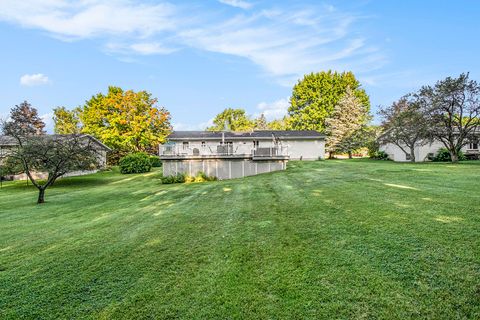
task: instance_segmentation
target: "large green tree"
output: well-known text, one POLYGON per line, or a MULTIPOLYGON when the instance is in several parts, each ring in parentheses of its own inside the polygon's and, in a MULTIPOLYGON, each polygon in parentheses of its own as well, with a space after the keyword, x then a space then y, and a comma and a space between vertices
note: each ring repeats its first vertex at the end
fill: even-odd
POLYGON ((255 127, 255 121, 250 118, 243 109, 239 109, 227 108, 216 116, 213 121, 213 126, 207 128, 207 131, 221 131, 225 130, 237 132, 253 130, 255 127))
POLYGON ((53 116, 54 124, 54 132, 57 134, 70 134, 79 133, 81 129, 80 124, 80 120, 78 116, 79 109, 71 110, 67 110, 64 106, 53 109, 54 113, 54 118, 53 116))
POLYGON ((150 152, 155 151, 158 145, 166 140, 167 135, 171 132, 170 115, 168 111, 162 107, 156 107, 157 99, 152 98, 151 94, 145 91, 135 92, 131 90, 125 91, 118 87, 110 86, 106 95, 102 93, 97 94, 87 101, 84 107, 80 109, 79 116, 83 126, 81 132, 90 134, 99 139, 108 146, 116 151, 121 152, 143 151, 150 152))
POLYGON ((315 130, 324 132, 326 128, 326 119, 331 117, 337 105, 349 86, 368 113, 370 106, 370 102, 368 96, 363 88, 352 72, 336 72, 329 71, 307 74, 294 86, 290 102, 290 106, 288 110, 288 114, 290 118, 289 122, 292 130, 315 130))

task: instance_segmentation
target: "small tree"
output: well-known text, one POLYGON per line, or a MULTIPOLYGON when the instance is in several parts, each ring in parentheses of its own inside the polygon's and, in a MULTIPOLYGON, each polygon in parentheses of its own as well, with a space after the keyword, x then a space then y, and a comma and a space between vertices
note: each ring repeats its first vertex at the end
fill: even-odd
POLYGON ((78 109, 74 110, 68 110, 64 107, 58 107, 53 109, 54 113, 53 122, 54 120, 54 132, 57 134, 71 134, 80 133, 81 128, 80 125, 80 121, 78 115, 79 111, 78 109))
POLYGON ((254 129, 259 130, 268 130, 269 128, 268 123, 264 114, 262 113, 258 118, 253 121, 255 122, 254 129))
POLYGON ((22 168, 32 183, 39 191, 37 203, 45 203, 45 190, 49 187, 54 184, 57 179, 68 172, 80 170, 93 170, 100 166, 98 152, 92 139, 88 136, 80 134, 48 136, 30 136, 26 137, 14 136, 18 142, 18 147, 12 149, 8 156, 9 159, 21 164, 22 168), (34 172, 44 172, 49 174, 44 183, 34 177, 34 172))
POLYGON ((411 95, 406 95, 388 107, 382 108, 379 112, 383 119, 382 126, 384 133, 380 137, 380 141, 384 143, 390 143, 394 144, 402 150, 406 155, 410 155, 410 161, 415 163, 415 147, 427 143, 427 132, 430 125, 426 120, 419 106, 418 100, 411 95))
POLYGON ((347 87, 346 92, 335 107, 331 117, 326 120, 327 134, 328 132, 327 145, 328 151, 332 154, 336 152, 344 152, 348 153, 350 158, 352 157, 352 152, 365 144, 363 137, 364 128, 370 117, 368 113, 368 107, 362 104, 362 101, 358 98, 350 87, 347 87))
POLYGON ((480 131, 480 86, 475 80, 469 80, 469 74, 462 73, 458 78, 448 77, 442 81, 438 81, 434 86, 424 86, 417 94, 423 113, 429 124, 428 136, 432 140, 440 140, 450 153, 452 162, 458 162, 461 148, 474 138, 476 131, 480 131))
POLYGON ((250 119, 250 118, 243 109, 237 109, 227 108, 216 116, 213 121, 214 125, 208 128, 207 127, 207 131, 218 131, 227 130, 237 132, 253 130, 255 126, 254 121, 250 119))
POLYGON ((4 135, 6 131, 15 133, 15 135, 25 136, 40 135, 45 134, 44 128, 45 124, 39 116, 37 110, 33 107, 26 101, 25 101, 11 109, 10 114, 10 120, 7 122, 3 122, 4 126, 3 127, 4 135))

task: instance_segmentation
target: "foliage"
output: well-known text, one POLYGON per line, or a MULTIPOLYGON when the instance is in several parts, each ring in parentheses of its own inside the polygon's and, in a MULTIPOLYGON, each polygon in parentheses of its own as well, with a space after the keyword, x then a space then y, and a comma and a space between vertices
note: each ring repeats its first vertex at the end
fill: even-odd
POLYGON ((50 191, 56 206, 35 206, 28 202, 34 188, 20 181, 5 183, 0 193, 0 280, 1 318, 6 319, 380 319, 478 319, 480 312, 477 293, 479 282, 480 215, 478 187, 480 176, 480 162, 463 162, 454 169, 442 163, 408 164, 354 159, 343 161, 290 161, 286 171, 212 183, 161 185, 158 180, 160 169, 149 175, 140 175, 128 181, 116 170, 86 176, 61 179, 50 191))
POLYGON ((149 172, 152 168, 152 164, 149 156, 145 153, 141 152, 136 152, 138 153, 134 153, 127 155, 119 160, 119 164, 120 168, 120 172, 124 174, 141 173, 149 172))
POLYGON ((267 130, 269 129, 269 125, 266 118, 264 114, 262 113, 258 118, 254 120, 254 129, 257 130, 267 130))
POLYGON ((389 157, 387 153, 383 151, 378 150, 371 153, 369 153, 369 157, 376 160, 389 160, 389 157))
POLYGON ((64 106, 58 107, 53 109, 54 115, 53 119, 54 123, 54 132, 57 134, 71 134, 80 133, 81 129, 80 119, 78 114, 80 109, 71 110, 67 110, 64 106))
MULTIPOLYGON (((438 150, 438 151, 432 160, 432 161, 437 162, 450 162, 451 160, 451 155, 449 150, 445 148, 442 148, 438 150)), ((463 161, 467 160, 467 159, 463 152, 460 151, 458 154, 458 159, 459 161, 463 161)))
POLYGON ((288 117, 283 117, 285 118, 273 120, 268 123, 268 128, 271 130, 289 130, 291 129, 290 118, 288 117))
POLYGON ((10 149, 8 155, 9 161, 15 164, 11 169, 16 171, 20 162, 22 166, 22 170, 39 192, 37 203, 44 203, 45 190, 56 182, 58 178, 71 171, 97 169, 100 165, 100 158, 95 144, 89 136, 77 134, 65 135, 55 135, 49 136, 45 135, 43 129, 45 125, 38 116, 37 110, 25 101, 24 103, 11 109, 10 120, 2 123, 1 128, 4 134, 13 138, 16 140, 17 146, 10 149), (36 172, 48 173, 47 180, 43 182, 37 181, 32 175, 36 172))
POLYGON ((237 109, 227 108, 217 115, 215 117, 213 121, 213 126, 207 128, 207 131, 227 131, 240 132, 253 130, 255 126, 255 122, 252 120, 250 118, 243 109, 237 109))
POLYGON ((431 125, 422 112, 420 106, 418 99, 415 95, 410 94, 403 97, 386 108, 381 108, 379 112, 382 118, 383 135, 379 138, 382 143, 392 143, 401 149, 406 154, 410 154, 410 162, 415 162, 415 147, 423 145, 427 143, 428 134, 427 133, 431 125))
POLYGON ((196 176, 190 176, 185 174, 179 173, 176 174, 178 175, 162 176, 161 178, 162 184, 184 183, 190 183, 197 182, 215 181, 218 179, 214 176, 208 176, 203 172, 198 172, 196 176))
POLYGON ((25 172, 21 160, 14 156, 7 156, 2 159, 0 159, 0 168, 1 172, 0 176, 11 175, 15 175, 20 174, 25 172))
POLYGON ((2 130, 4 135, 25 136, 40 135, 45 134, 44 128, 45 124, 42 120, 38 115, 37 109, 33 107, 26 100, 19 105, 17 105, 11 109, 10 114, 10 119, 2 124, 2 130))
POLYGON ((345 72, 341 73, 329 71, 325 72, 307 74, 294 86, 288 111, 290 118, 290 122, 292 130, 316 130, 324 133, 326 126, 326 120, 332 116, 335 108, 346 91, 349 86, 360 103, 358 104, 363 106, 366 112, 369 112, 370 106, 369 97, 356 79, 352 72, 345 72))
POLYGON ((353 151, 365 146, 366 142, 366 124, 370 119, 366 106, 362 105, 360 100, 355 94, 351 88, 347 86, 345 93, 341 98, 335 107, 330 117, 326 119, 325 124, 326 124, 327 140, 326 146, 328 151, 332 153, 349 153, 350 156, 353 151))
POLYGON ((446 79, 439 81, 433 86, 424 86, 416 95, 423 113, 429 125, 428 135, 431 140, 437 140, 441 141, 451 154, 451 161, 456 163, 459 159, 459 155, 461 148, 469 142, 479 130, 480 104, 480 84, 473 80, 469 80, 469 74, 462 73, 458 78, 447 77, 446 79))
POLYGON ((162 162, 159 156, 154 156, 152 155, 149 157, 152 167, 160 167, 162 166, 162 162))
POLYGON ((170 113, 163 108, 156 107, 157 99, 151 97, 151 94, 145 91, 135 92, 131 90, 125 91, 118 87, 111 86, 106 95, 100 93, 92 97, 79 112, 79 117, 83 125, 82 132, 91 134, 113 149, 125 152, 154 152, 159 144, 164 142, 167 135, 171 132, 170 117, 170 113))

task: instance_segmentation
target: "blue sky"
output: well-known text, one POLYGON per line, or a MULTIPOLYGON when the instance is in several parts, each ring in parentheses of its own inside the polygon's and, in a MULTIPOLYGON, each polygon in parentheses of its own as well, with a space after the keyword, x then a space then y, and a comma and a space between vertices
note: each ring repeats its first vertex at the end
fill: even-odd
POLYGON ((265 114, 270 119, 279 118, 285 114, 292 87, 303 74, 325 70, 352 70, 370 95, 373 113, 379 105, 388 104, 408 92, 447 76, 469 71, 473 79, 480 80, 479 38, 480 1, 273 1, 251 0, 157 1, 37 0, 0 0, 0 54, 1 88, 0 117, 5 117, 12 106, 26 100, 36 107, 51 127, 51 111, 56 106, 77 107, 94 94, 106 91, 109 84, 129 89, 150 91, 170 113, 176 130, 203 129, 215 115, 226 107, 243 108, 251 115, 265 114))

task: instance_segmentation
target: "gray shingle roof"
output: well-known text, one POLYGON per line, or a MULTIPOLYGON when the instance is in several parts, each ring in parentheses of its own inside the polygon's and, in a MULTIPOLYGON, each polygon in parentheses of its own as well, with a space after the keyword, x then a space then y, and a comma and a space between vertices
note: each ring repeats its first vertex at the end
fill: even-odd
POLYGON ((226 139, 245 139, 249 140, 254 139, 271 139, 273 135, 277 139, 324 139, 325 135, 313 130, 258 130, 260 131, 244 132, 220 132, 198 131, 173 131, 168 137, 169 140, 198 140, 221 139, 223 134, 226 139))
POLYGON ((17 144, 16 140, 12 137, 8 136, 4 136, 0 135, 0 146, 13 146, 17 145, 17 144))
MULTIPOLYGON (((18 143, 16 139, 10 136, 5 136, 0 135, 0 146, 14 146, 18 145, 18 143)), ((111 149, 100 141, 92 136, 87 134, 82 135, 88 138, 95 142, 96 143, 105 150, 110 151, 111 149)), ((60 135, 55 134, 51 135, 45 135, 45 137, 49 138, 53 138, 57 137, 64 138, 68 137, 70 135, 60 135)))

